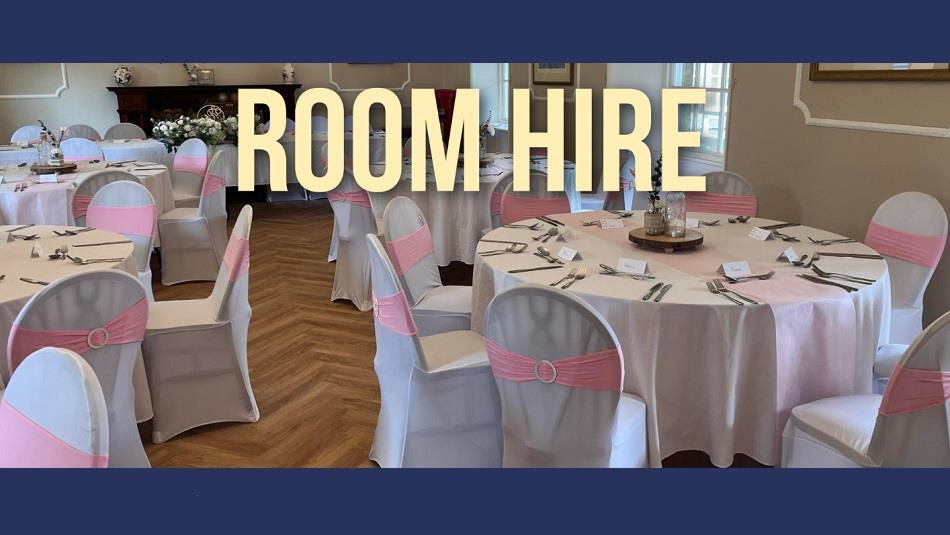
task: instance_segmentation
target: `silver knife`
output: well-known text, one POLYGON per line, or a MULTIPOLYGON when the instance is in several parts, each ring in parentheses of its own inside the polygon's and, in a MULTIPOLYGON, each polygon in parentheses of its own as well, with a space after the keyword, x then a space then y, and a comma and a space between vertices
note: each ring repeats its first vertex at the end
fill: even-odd
POLYGON ((124 240, 122 241, 116 241, 95 243, 79 244, 74 244, 73 247, 87 247, 100 246, 111 245, 132 243, 132 240, 124 240))
POLYGON ((663 287, 663 283, 660 282, 651 287, 649 291, 642 297, 642 300, 647 301, 659 290, 663 287))
POLYGON ((662 287, 662 288, 654 299, 654 302, 660 302, 661 300, 667 292, 671 289, 672 285, 673 284, 666 284, 666 285, 662 287))

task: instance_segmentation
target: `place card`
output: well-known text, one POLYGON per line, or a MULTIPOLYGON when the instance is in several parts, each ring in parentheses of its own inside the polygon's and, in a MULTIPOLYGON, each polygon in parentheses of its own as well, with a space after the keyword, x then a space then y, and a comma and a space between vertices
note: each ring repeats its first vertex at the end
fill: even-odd
POLYGON ((721 264, 717 271, 721 274, 733 278, 751 275, 751 269, 747 261, 737 261, 735 262, 728 262, 721 264))
POLYGON ((648 265, 647 261, 627 258, 619 258, 617 266, 617 271, 638 275, 646 275, 648 272, 648 265))
POLYGON ((558 234, 557 241, 561 241, 566 242, 571 240, 575 238, 575 235, 571 229, 565 227, 560 229, 558 234))
POLYGON ((756 227, 749 233, 749 237, 760 241, 764 241, 768 240, 772 238, 772 231, 762 228, 756 227))
POLYGON ((565 246, 563 246, 557 254, 558 258, 564 261, 572 261, 576 259, 581 259, 580 255, 578 251, 572 248, 565 246))
POLYGON ((699 228, 699 219, 697 218, 686 218, 685 223, 686 228, 699 228))
POLYGON ((34 244, 32 247, 30 256, 33 258, 40 258, 45 256, 43 249, 40 244, 34 244))
POLYGON ((38 177, 38 183, 58 183, 58 176, 54 173, 47 173, 45 174, 40 174, 38 177))
POLYGON ((600 220, 600 227, 605 230, 610 229, 616 229, 624 227, 622 219, 615 218, 613 219, 606 219, 600 220))
POLYGON ((800 255, 795 251, 793 247, 789 247, 789 248, 782 252, 777 259, 778 261, 784 260, 793 263, 800 259, 800 255))

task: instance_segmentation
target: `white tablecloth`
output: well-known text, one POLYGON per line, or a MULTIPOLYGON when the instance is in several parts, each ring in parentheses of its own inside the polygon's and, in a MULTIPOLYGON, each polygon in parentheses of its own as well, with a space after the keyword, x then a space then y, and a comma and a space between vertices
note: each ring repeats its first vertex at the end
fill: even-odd
POLYGON ((133 256, 133 245, 129 243, 74 249, 75 244, 106 242, 126 240, 123 235, 97 230, 82 233, 72 237, 58 237, 51 231, 69 228, 62 226, 37 226, 17 231, 16 234, 30 235, 37 234, 40 239, 27 241, 18 239, 7 243, 8 231, 16 226, 0 226, 0 273, 6 276, 0 284, 0 376, 4 383, 9 379, 7 364, 7 346, 10 330, 17 315, 26 303, 42 286, 20 281, 20 277, 52 282, 65 276, 79 272, 111 268, 122 270, 134 276, 137 274, 133 256), (71 248, 70 254, 87 258, 126 258, 123 262, 112 264, 99 263, 82 266, 67 260, 50 260, 46 258, 30 258, 30 253, 34 244, 39 244, 46 253, 53 253, 59 246, 66 245, 71 248))
MULTIPOLYGON (((648 437, 652 465, 659 466, 663 458, 682 450, 702 450, 719 466, 729 466, 738 452, 772 466, 780 461, 780 434, 792 406, 829 396, 871 392, 875 348, 887 338, 890 301, 889 278, 884 260, 825 257, 816 263, 825 270, 871 278, 877 282, 852 293, 800 279, 793 275, 810 271, 775 260, 789 245, 808 255, 818 251, 874 253, 862 243, 821 247, 807 243, 807 235, 820 239, 840 236, 801 225, 781 230, 803 242, 757 241, 747 236, 752 227, 776 222, 755 217, 747 224, 730 224, 721 216, 690 214, 705 219, 721 219, 721 226, 701 228, 706 243, 698 250, 668 254, 640 249, 629 243, 627 233, 642 222, 642 212, 623 220, 626 228, 609 230, 581 226, 579 222, 612 216, 599 211, 554 216, 572 227, 576 236, 565 244, 579 251, 583 259, 556 270, 509 274, 510 269, 548 265, 530 253, 535 247, 530 231, 500 228, 485 237, 529 243, 527 253, 475 258, 472 329, 481 330, 486 305, 497 292, 521 282, 548 284, 565 275, 570 266, 587 266, 589 275, 569 288, 605 316, 620 340, 625 364, 624 390, 642 397, 648 406, 648 437), (738 306, 708 291, 704 282, 714 279, 720 262, 749 260, 754 273, 776 270, 774 278, 729 286, 767 305, 738 306), (646 260, 657 280, 643 281, 599 275, 599 263, 615 267, 620 257, 646 260), (640 298, 658 281, 674 284, 660 304, 640 298)), ((555 253, 566 243, 550 241, 547 245, 555 253)), ((497 249, 499 244, 485 243, 481 249, 497 249)))
MULTIPOLYGON (((105 140, 97 142, 104 154, 107 161, 116 161, 135 160, 157 162, 165 162, 167 151, 162 143, 153 139, 145 140, 123 140, 115 141, 105 140)), ((4 165, 24 163, 35 163, 37 159, 37 152, 35 148, 22 148, 7 146, 0 146, 0 166, 4 165)))
MULTIPOLYGON (((297 183, 295 164, 296 143, 295 134, 287 134, 278 141, 284 149, 286 156, 286 175, 288 184, 297 183)), ((324 165, 322 159, 323 148, 327 143, 327 135, 319 133, 312 134, 311 165, 312 171, 315 175, 323 173, 324 165)), ((270 181, 270 164, 269 155, 263 151, 255 151, 255 185, 268 185, 270 181)), ((381 135, 371 135, 369 147, 370 157, 370 163, 385 161, 385 137, 381 135)), ((352 157, 352 133, 344 133, 344 157, 349 161, 352 157)), ((227 186, 237 185, 237 176, 235 171, 233 182, 226 176, 227 186)), ((235 148, 234 168, 237 165, 235 148)))
MULTIPOLYGON (((30 174, 28 167, 5 166, 0 168, 0 174, 5 178, 0 186, 0 222, 13 225, 32 224, 65 225, 72 224, 72 198, 75 192, 75 185, 92 172, 105 169, 106 163, 101 162, 96 164, 80 163, 77 172, 60 175, 60 182, 47 184, 34 183, 38 177, 30 174), (26 191, 15 192, 16 184, 27 180, 30 184, 26 191)), ((133 173, 152 194, 161 214, 175 208, 170 175, 167 168, 163 165, 146 162, 134 162, 115 168, 133 173)))

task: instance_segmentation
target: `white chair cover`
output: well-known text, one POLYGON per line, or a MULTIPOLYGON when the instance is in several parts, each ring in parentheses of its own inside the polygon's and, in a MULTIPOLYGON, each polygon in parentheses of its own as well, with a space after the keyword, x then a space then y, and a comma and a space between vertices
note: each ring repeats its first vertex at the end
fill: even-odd
POLYGON ((487 307, 485 319, 485 337, 502 404, 505 467, 644 467, 648 465, 646 434, 646 406, 640 399, 622 393, 623 377, 623 361, 616 336, 603 318, 587 304, 568 293, 538 285, 518 285, 497 295, 487 307), (532 375, 512 380, 519 373, 506 365, 512 362, 501 357, 499 353, 511 353, 514 359, 535 362, 532 375), (584 358, 587 362, 577 365, 563 359, 584 358), (570 365, 578 366, 574 377, 570 365), (580 377, 582 384, 573 384, 580 377))
POLYGON ((895 367, 884 395, 847 396, 816 401, 793 409, 783 437, 783 467, 950 467, 950 433, 947 428, 950 417, 950 312, 930 325, 914 342, 895 367))
MULTIPOLYGON (((888 267, 891 285, 891 305, 890 342, 897 344, 909 344, 918 336, 922 329, 923 297, 937 266, 923 266, 884 254, 888 267)), ((904 192, 891 197, 878 208, 872 219, 872 223, 912 234, 930 236, 946 236, 948 229, 947 216, 939 201, 929 195, 918 192, 904 192)))
MULTIPOLYGON (((638 208, 634 208, 635 186, 634 178, 635 160, 632 153, 624 151, 626 157, 621 161, 620 176, 620 190, 615 192, 606 192, 603 209, 606 210, 632 210, 638 208)), ((603 187, 603 180, 601 184, 603 187)))
POLYGON ((373 365, 380 385, 381 405, 370 458, 383 467, 501 467, 501 448, 502 444, 499 401, 485 353, 482 336, 472 331, 455 331, 428 337, 418 337, 401 287, 382 245, 374 234, 366 237, 377 305, 374 315, 377 348, 373 365))
POLYGON ((389 259, 395 267, 401 283, 407 291, 406 295, 420 336, 427 336, 444 332, 471 329, 472 290, 467 286, 443 286, 435 256, 432 238, 424 215, 417 205, 407 197, 400 196, 390 200, 383 213, 385 244, 389 259))
POLYGON ((36 351, 24 360, 14 374, 0 404, 0 468, 105 468, 108 464, 109 442, 108 410, 101 387, 94 371, 80 356, 70 350, 48 347, 36 351))
POLYGON ((502 193, 501 206, 501 219, 503 224, 528 219, 537 215, 548 215, 558 213, 571 213, 570 201, 564 191, 549 191, 547 187, 547 173, 532 170, 529 176, 529 190, 523 192, 515 191, 514 182, 502 193), (543 206, 537 205, 534 201, 543 202, 543 206))
POLYGON ((26 125, 17 129, 11 136, 11 143, 17 144, 18 143, 23 143, 38 142, 40 139, 42 128, 38 125, 26 125))
POLYGON ((370 271, 365 240, 366 234, 376 234, 376 222, 369 200, 368 194, 358 186, 350 168, 345 170, 340 186, 327 194, 333 211, 335 228, 339 237, 335 267, 334 282, 330 300, 345 299, 350 300, 361 312, 372 309, 370 271))
POLYGON ((93 141, 100 141, 101 137, 97 130, 90 126, 83 124, 75 124, 67 127, 62 139, 60 141, 76 138, 82 138, 93 141))
POLYGON ((176 208, 159 216, 158 226, 161 242, 162 285, 170 285, 188 281, 214 281, 218 276, 220 264, 227 246, 227 220, 224 169, 227 163, 221 152, 216 152, 206 170, 197 208, 176 208))
POLYGON ((92 161, 93 160, 104 161, 105 157, 100 146, 94 141, 79 137, 67 139, 61 142, 60 147, 66 162, 92 161))
POLYGON ((176 208, 196 207, 200 196, 204 177, 209 163, 209 151, 207 146, 201 139, 193 138, 187 140, 176 149, 172 169, 172 179, 173 193, 176 208))
MULTIPOLYGON (((295 123, 291 118, 286 118, 284 134, 290 134, 295 132, 295 123)), ((270 121, 268 121, 263 124, 263 128, 265 132, 270 130, 270 121)))
POLYGON ((122 328, 103 330, 116 318, 130 311, 136 311, 137 324, 144 328, 148 302, 144 290, 136 278, 117 270, 100 270, 79 273, 62 278, 45 287, 32 297, 19 313, 10 334, 7 355, 11 370, 16 369, 18 339, 26 334, 21 330, 46 332, 52 344, 55 339, 54 332, 69 331, 89 332, 82 356, 93 368, 103 391, 108 409, 109 435, 109 467, 149 467, 149 462, 140 439, 136 423, 133 371, 141 346, 141 339, 124 343, 108 343, 109 339, 122 340, 122 328))
POLYGON ((144 348, 147 373, 155 412, 152 436, 154 442, 161 443, 186 430, 215 422, 256 422, 260 416, 249 378, 247 358, 247 340, 251 309, 248 299, 249 275, 249 237, 253 212, 250 206, 245 206, 238 215, 211 295, 207 299, 184 301, 161 301, 152 304, 144 348))
POLYGON ((118 123, 108 128, 105 134, 105 140, 119 140, 130 139, 143 140, 147 138, 145 131, 137 125, 132 123, 118 123))
POLYGON ((328 131, 328 121, 326 117, 320 116, 312 116, 311 123, 312 133, 316 133, 320 132, 325 133, 328 131))
POLYGON ((149 190, 137 182, 123 180, 106 184, 96 192, 90 204, 90 211, 97 207, 118 208, 112 217, 102 221, 96 221, 93 226, 100 229, 115 232, 123 235, 133 242, 134 250, 133 254, 138 273, 138 277, 150 301, 154 301, 150 263, 157 223, 158 208, 149 190), (144 233, 146 216, 150 221, 150 233, 144 233), (146 208, 152 208, 151 212, 146 208))
POLYGON ((714 171, 705 174, 706 180, 706 191, 719 194, 743 196, 756 196, 754 189, 747 179, 733 172, 727 171, 714 171))
POLYGON ((76 185, 76 190, 73 195, 73 199, 70 207, 74 225, 82 227, 86 226, 86 212, 96 193, 102 188, 111 183, 122 181, 128 181, 140 184, 139 178, 129 172, 115 169, 104 169, 89 174, 76 185))
POLYGON ((502 226, 501 215, 501 204, 502 196, 513 182, 513 172, 507 172, 495 185, 492 191, 490 201, 490 218, 493 230, 502 226))

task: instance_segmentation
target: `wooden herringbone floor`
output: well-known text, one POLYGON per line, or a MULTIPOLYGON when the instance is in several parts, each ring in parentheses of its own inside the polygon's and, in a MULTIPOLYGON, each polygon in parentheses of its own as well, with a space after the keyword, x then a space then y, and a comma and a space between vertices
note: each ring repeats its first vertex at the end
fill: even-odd
MULTIPOLYGON (((163 444, 151 444, 149 424, 142 424, 142 436, 153 467, 338 467, 373 466, 367 457, 371 445, 379 406, 379 393, 373 366, 375 347, 372 314, 359 312, 347 301, 329 302, 335 264, 326 262, 333 219, 328 203, 319 201, 306 203, 255 203, 251 237, 250 300, 253 312, 249 336, 249 371, 261 415, 260 421, 252 424, 216 424, 187 432, 163 444)), ((213 283, 190 283, 167 287, 160 285, 160 271, 155 271, 154 286, 156 300, 193 299, 209 296, 213 283)), ((240 209, 232 206, 232 216, 240 209)))

